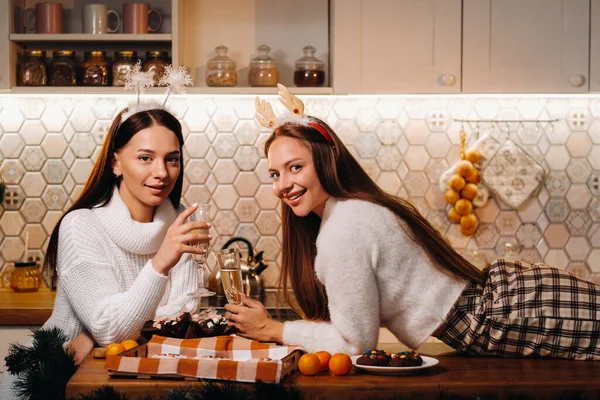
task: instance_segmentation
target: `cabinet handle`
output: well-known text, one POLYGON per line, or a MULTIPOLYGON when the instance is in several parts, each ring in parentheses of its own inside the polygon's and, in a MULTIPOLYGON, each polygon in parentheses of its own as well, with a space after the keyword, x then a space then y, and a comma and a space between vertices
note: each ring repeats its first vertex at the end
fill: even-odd
POLYGON ((586 78, 582 75, 574 75, 569 78, 570 85, 574 87, 579 87, 583 86, 586 80, 586 78))
POLYGON ((446 74, 441 74, 438 79, 438 83, 442 86, 449 87, 453 86, 456 82, 456 78, 454 75, 446 74))

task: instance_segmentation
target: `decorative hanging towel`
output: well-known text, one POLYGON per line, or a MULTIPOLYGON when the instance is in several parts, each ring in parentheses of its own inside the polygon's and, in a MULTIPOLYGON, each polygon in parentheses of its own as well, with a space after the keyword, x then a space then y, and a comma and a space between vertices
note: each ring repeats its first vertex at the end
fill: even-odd
POLYGON ((498 150, 484 166, 481 173, 483 183, 502 201, 514 209, 518 208, 539 190, 545 179, 545 172, 542 166, 530 155, 511 140, 506 140, 498 150))

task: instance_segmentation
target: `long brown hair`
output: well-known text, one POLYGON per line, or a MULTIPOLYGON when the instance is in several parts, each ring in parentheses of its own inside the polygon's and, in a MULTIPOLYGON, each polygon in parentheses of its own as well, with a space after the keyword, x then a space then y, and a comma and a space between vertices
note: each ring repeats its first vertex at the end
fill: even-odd
MULTIPOLYGON (((152 109, 134 114, 121 123, 121 116, 126 110, 121 111, 115 118, 108 132, 99 155, 84 188, 77 199, 60 218, 52 232, 44 261, 43 269, 52 271, 52 287, 55 288, 57 276, 56 271, 59 228, 64 217, 70 212, 78 209, 91 208, 108 204, 112 198, 114 185, 119 185, 120 181, 112 172, 112 165, 114 154, 119 152, 138 131, 154 126, 163 126, 174 132, 179 143, 180 159, 180 165, 183 165, 183 147, 184 141, 180 122, 170 113, 161 109, 152 109)), ((168 198, 175 208, 179 207, 182 190, 183 180, 183 168, 181 168, 178 178, 168 198)))
MULTIPOLYGON (((296 123, 286 123, 276 128, 265 143, 265 156, 271 145, 278 137, 287 137, 295 139, 306 145, 311 151, 320 184, 329 195, 335 198, 364 200, 387 208, 407 223, 413 232, 406 232, 415 242, 422 246, 433 263, 445 273, 468 281, 484 283, 484 274, 454 250, 443 237, 420 213, 415 206, 406 200, 384 192, 368 175, 329 126, 318 118, 309 117, 328 132, 333 142, 329 143, 326 139, 316 128, 296 123)), ((324 286, 316 277, 314 270, 314 262, 316 254, 316 242, 321 220, 313 212, 304 217, 295 216, 291 208, 282 203, 282 268, 279 285, 282 289, 284 298, 290 304, 305 318, 316 320, 329 320, 328 300, 324 286), (290 282, 295 299, 291 300, 288 291, 290 282)))

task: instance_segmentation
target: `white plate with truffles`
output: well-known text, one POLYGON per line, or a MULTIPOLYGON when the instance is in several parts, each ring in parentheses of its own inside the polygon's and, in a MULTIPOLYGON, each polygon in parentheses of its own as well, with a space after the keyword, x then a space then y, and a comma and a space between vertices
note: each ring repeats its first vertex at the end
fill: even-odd
POLYGON ((357 360, 363 355, 356 355, 351 357, 352 363, 354 367, 365 372, 374 374, 389 375, 398 375, 406 373, 411 373, 425 369, 433 367, 439 363, 439 360, 435 358, 421 355, 423 361, 422 365, 418 366, 395 367, 383 366, 375 366, 363 365, 357 364, 357 360))

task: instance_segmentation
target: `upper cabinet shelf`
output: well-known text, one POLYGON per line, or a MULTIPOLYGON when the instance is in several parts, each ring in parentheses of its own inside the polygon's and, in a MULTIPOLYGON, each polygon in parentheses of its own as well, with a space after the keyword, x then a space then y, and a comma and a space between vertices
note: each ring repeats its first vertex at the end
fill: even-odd
MULTIPOLYGON (((600 0, 306 0, 295 0, 150 0, 150 8, 160 10, 165 21, 158 33, 134 35, 120 33, 100 35, 82 34, 81 12, 86 0, 63 0, 63 34, 54 35, 26 33, 21 21, 24 10, 35 5, 39 0, 0 0, 0 34, 8 39, 0 43, 0 72, 0 91, 17 93, 122 93, 122 88, 22 88, 17 86, 17 61, 24 50, 37 49, 46 50, 48 58, 52 58, 52 50, 71 49, 76 51, 79 63, 85 50, 105 50, 111 61, 116 50, 135 50, 142 59, 149 50, 168 51, 174 66, 186 65, 196 85, 187 92, 199 94, 270 94, 274 89, 248 87, 249 61, 257 55, 257 47, 265 43, 279 63, 280 82, 292 88, 296 60, 303 56, 302 47, 312 44, 317 50, 315 56, 325 63, 326 80, 323 88, 293 88, 296 94, 445 94, 468 93, 579 93, 600 92, 600 10, 600 0), (234 88, 211 88, 205 84, 206 65, 218 44, 229 47, 228 56, 237 62, 238 82, 234 88)), ((122 16, 124 2, 120 0, 101 0, 122 16)))
MULTIPOLYGON (((248 86, 249 61, 257 55, 257 48, 264 43, 272 48, 270 53, 279 62, 280 82, 287 86, 294 87, 293 78, 296 60, 304 56, 302 48, 307 45, 313 45, 317 50, 315 56, 325 63, 326 77, 324 87, 314 88, 294 88, 295 93, 316 94, 332 93, 329 74, 329 0, 304 0, 301 6, 294 0, 153 0, 149 2, 150 8, 159 10, 163 17, 163 25, 158 33, 140 34, 122 34, 122 23, 118 33, 97 35, 82 33, 82 7, 89 2, 85 0, 59 0, 63 5, 63 34, 41 34, 26 32, 21 20, 25 9, 36 6, 37 0, 0 0, 0 31, 8 40, 0 43, 0 54, 9 54, 0 61, 0 90, 15 93, 47 94, 56 93, 96 93, 119 94, 123 93, 122 87, 19 87, 17 81, 17 64, 24 50, 45 50, 49 62, 52 57, 52 51, 69 49, 76 52, 77 64, 81 63, 85 50, 105 50, 111 64, 116 50, 137 50, 138 57, 144 59, 147 51, 154 50, 167 51, 174 67, 185 65, 192 76, 195 85, 187 92, 203 94, 263 94, 276 93, 275 88, 257 88, 248 86), (228 56, 237 62, 238 82, 236 87, 208 87, 205 82, 206 62, 216 55, 214 50, 219 44, 229 47, 228 56)), ((123 17, 124 2, 119 0, 102 0, 103 3, 123 17)))
POLYGON ((50 42, 62 43, 79 42, 99 43, 106 42, 172 42, 172 34, 118 34, 120 33, 99 35, 78 33, 52 34, 27 34, 10 34, 9 40, 16 43, 27 43, 50 42))

